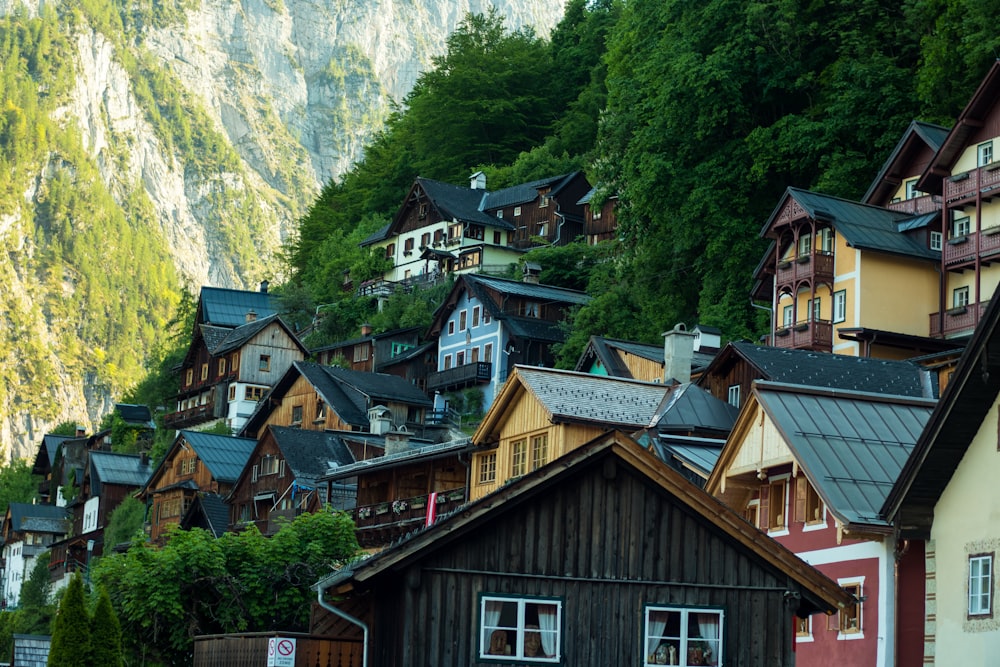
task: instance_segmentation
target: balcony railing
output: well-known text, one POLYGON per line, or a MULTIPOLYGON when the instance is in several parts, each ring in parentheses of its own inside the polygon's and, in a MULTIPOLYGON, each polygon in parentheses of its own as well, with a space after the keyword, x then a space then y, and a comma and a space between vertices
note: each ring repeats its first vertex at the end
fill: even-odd
POLYGON ((214 411, 214 401, 183 410, 164 415, 164 427, 174 430, 186 428, 215 418, 214 411))
POLYGON ((922 196, 890 203, 887 207, 891 210, 913 214, 923 214, 941 210, 942 206, 942 198, 937 195, 926 195, 922 196))
POLYGON ((948 239, 943 249, 943 260, 946 267, 953 267, 973 262, 978 255, 981 259, 989 261, 997 261, 997 256, 1000 252, 1000 227, 995 226, 979 232, 971 232, 965 235, 948 239))
POLYGON ((793 259, 779 262, 776 271, 776 284, 792 284, 808 279, 816 283, 822 282, 831 283, 834 276, 834 255, 830 253, 818 252, 814 254, 801 255, 793 259))
POLYGON ((492 376, 492 362, 474 362, 441 371, 430 373, 427 379, 427 387, 428 391, 447 389, 478 384, 488 383, 492 376))
POLYGON ((980 319, 989 301, 987 300, 979 303, 947 310, 942 314, 938 312, 930 314, 929 331, 929 337, 944 338, 971 333, 980 319))
MULTIPOLYGON (((427 513, 427 505, 430 500, 429 494, 414 497, 379 503, 359 506, 352 511, 358 534, 358 541, 363 546, 370 546, 387 542, 425 524, 427 513)), ((464 504, 466 492, 464 488, 438 492, 435 502, 435 515, 440 516, 449 513, 464 504)))
POLYGON ((778 328, 770 344, 775 347, 794 349, 803 349, 832 352, 832 323, 827 320, 800 321, 788 327, 778 328))
POLYGON ((1000 162, 998 162, 947 178, 944 182, 944 199, 949 203, 959 202, 973 198, 980 192, 984 193, 990 193, 1000 187, 1000 162))

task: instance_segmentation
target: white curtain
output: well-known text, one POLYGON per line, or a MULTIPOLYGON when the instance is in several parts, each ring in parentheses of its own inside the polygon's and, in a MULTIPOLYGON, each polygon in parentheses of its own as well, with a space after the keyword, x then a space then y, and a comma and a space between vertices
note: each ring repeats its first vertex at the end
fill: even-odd
POLYGON ((485 654, 489 652, 491 644, 492 634, 498 624, 500 617, 503 603, 500 601, 484 600, 483 619, 482 653, 485 654))
POLYGON ((539 625, 542 649, 546 657, 556 657, 556 648, 558 631, 557 624, 557 614, 555 606, 547 605, 539 605, 538 610, 539 625))
POLYGON ((647 647, 644 660, 649 663, 649 656, 653 655, 663 635, 666 624, 667 614, 663 612, 656 612, 648 611, 647 636, 647 647))
POLYGON ((709 664, 714 665, 718 664, 719 654, 721 649, 719 641, 720 633, 720 616, 715 613, 697 613, 696 615, 701 636, 708 644, 712 652, 709 664))

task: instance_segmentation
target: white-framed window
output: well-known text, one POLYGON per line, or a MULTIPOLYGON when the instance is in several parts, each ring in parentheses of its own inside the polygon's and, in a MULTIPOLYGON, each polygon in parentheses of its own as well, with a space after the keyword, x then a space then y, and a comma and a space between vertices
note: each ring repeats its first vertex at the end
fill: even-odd
POLYGON ((459 324, 458 331, 465 331, 467 327, 467 323, 468 311, 463 309, 459 314, 459 324))
POLYGON ((444 356, 443 362, 443 366, 444 370, 450 369, 451 368, 452 358, 450 354, 448 354, 444 356))
POLYGON ((769 479, 767 486, 768 496, 767 531, 772 534, 777 533, 786 533, 788 529, 788 483, 791 475, 783 474, 769 479))
POLYGON ((482 595, 480 599, 480 617, 479 658, 490 659, 494 656, 504 656, 503 660, 513 660, 526 663, 560 663, 561 657, 562 600, 552 598, 509 597, 482 595))
POLYGON ((279 465, 279 461, 278 457, 271 455, 265 455, 261 460, 259 470, 259 475, 261 476, 274 474, 278 474, 279 465))
POLYGON ((804 234, 799 239, 798 256, 808 256, 812 250, 812 236, 809 234, 804 234))
MULTIPOLYGON (((864 576, 856 578, 843 578, 836 580, 839 585, 858 600, 856 604, 841 610, 836 616, 837 620, 838 640, 849 639, 863 639, 863 614, 864 576)), ((832 620, 834 616, 827 617, 832 620)))
POLYGON ((941 251, 943 246, 943 236, 942 232, 938 231, 930 231, 930 249, 932 250, 941 251))
POLYGON ((794 323, 794 305, 785 305, 782 312, 783 316, 783 327, 791 327, 794 323))
POLYGON ((740 389, 741 389, 739 384, 735 384, 728 387, 728 403, 736 408, 740 408, 740 389))
POLYGON ((521 214, 521 207, 519 206, 515 206, 513 210, 513 215, 518 218, 521 214))
POLYGON ((480 323, 480 306, 474 306, 472 313, 472 325, 471 323, 472 328, 478 327, 480 323))
POLYGON ((718 609, 683 607, 649 606, 645 608, 643 658, 642 665, 659 665, 668 664, 684 666, 693 665, 723 665, 722 648, 723 644, 724 612, 718 609))
POLYGON ((952 238, 960 238, 968 235, 971 228, 970 219, 967 215, 959 218, 954 219, 952 225, 952 238))
POLYGON ((826 254, 832 254, 834 249, 834 234, 832 228, 827 227, 818 231, 819 243, 819 249, 826 254))
POLYGON ((524 475, 527 470, 528 446, 527 440, 523 438, 513 442, 511 446, 512 454, 512 466, 511 471, 512 477, 519 477, 524 475))
POLYGON ((978 166, 981 167, 993 163, 993 143, 992 140, 979 144, 977 148, 978 166))
POLYGON ((969 556, 968 593, 968 617, 979 616, 992 616, 993 578, 993 553, 979 554, 969 556))
POLYGON ((796 640, 795 638, 796 643, 807 642, 813 642, 811 615, 801 619, 796 616, 795 618, 796 640))
POLYGON ((496 217, 499 219, 503 219, 503 209, 498 209, 496 212, 496 217))
POLYGON ((807 311, 810 315, 810 321, 820 321, 821 298, 817 297, 817 298, 808 300, 807 305, 807 311))
POLYGON ((817 525, 824 522, 823 503, 817 491, 808 481, 806 477, 800 475, 795 480, 795 495, 794 520, 800 523, 817 525))
POLYGON ((258 370, 265 372, 270 371, 270 363, 271 359, 270 355, 262 354, 259 357, 258 370))
POLYGON ((531 437, 531 470, 534 470, 546 464, 548 460, 547 434, 539 434, 531 437))
POLYGON ((759 527, 759 517, 760 501, 758 497, 750 500, 744 510, 743 516, 745 520, 755 527, 759 527))
POLYGON ((833 322, 836 323, 842 322, 846 320, 846 290, 841 290, 833 293, 833 322))
POLYGON ((917 179, 913 179, 906 181, 905 186, 906 191, 905 194, 905 198, 907 200, 919 197, 923 195, 923 193, 916 189, 917 179))
POLYGON ((962 308, 968 306, 969 300, 969 286, 964 286, 953 289, 953 299, 952 308, 962 308))

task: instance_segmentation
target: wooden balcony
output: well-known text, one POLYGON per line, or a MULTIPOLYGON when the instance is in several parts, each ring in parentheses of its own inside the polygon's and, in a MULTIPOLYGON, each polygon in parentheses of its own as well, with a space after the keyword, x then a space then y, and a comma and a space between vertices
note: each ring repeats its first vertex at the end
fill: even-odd
POLYGON ((791 326, 777 329, 770 343, 775 347, 791 349, 802 349, 828 352, 832 352, 832 334, 833 330, 832 323, 827 320, 816 320, 799 322, 791 326))
POLYGON ((995 226, 979 232, 972 232, 963 236, 949 239, 944 246, 942 255, 945 268, 952 269, 959 269, 975 262, 977 255, 982 263, 989 263, 1000 261, 1000 226, 995 226))
POLYGON ((944 199, 950 205, 960 206, 973 201, 980 192, 985 198, 992 198, 1000 188, 1000 161, 970 171, 958 174, 944 180, 944 199))
POLYGON ((890 210, 908 213, 916 215, 938 211, 942 210, 942 198, 937 195, 924 195, 924 196, 893 202, 886 206, 890 210))
MULTIPOLYGON (((368 547, 384 545, 413 530, 425 526, 429 496, 424 495, 415 497, 367 505, 360 505, 353 510, 359 544, 363 547, 368 547)), ((465 503, 466 492, 464 488, 439 492, 436 498, 436 516, 441 516, 451 512, 465 503)))
POLYGON ((447 390, 479 384, 484 384, 489 382, 492 376, 492 362, 474 362, 441 371, 430 373, 427 378, 427 391, 442 390, 447 390))
POLYGON ((824 283, 832 284, 834 276, 834 255, 830 253, 823 253, 819 252, 814 254, 802 255, 792 260, 778 262, 775 273, 775 285, 793 285, 807 280, 814 284, 824 283))
POLYGON ((164 415, 164 428, 175 430, 184 429, 216 418, 214 401, 206 404, 164 415))
POLYGON ((984 301, 977 304, 971 304, 965 307, 956 308, 945 311, 943 315, 939 312, 930 314, 929 331, 929 336, 935 338, 947 338, 970 334, 978 323, 989 301, 984 301))

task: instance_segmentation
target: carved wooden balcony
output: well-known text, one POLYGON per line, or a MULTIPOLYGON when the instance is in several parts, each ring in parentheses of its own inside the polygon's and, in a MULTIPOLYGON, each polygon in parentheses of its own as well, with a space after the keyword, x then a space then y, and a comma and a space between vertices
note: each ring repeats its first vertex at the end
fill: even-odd
POLYGON ((801 349, 830 352, 832 351, 832 335, 833 329, 832 324, 829 320, 800 321, 790 326, 777 329, 770 342, 772 346, 790 349, 801 349))
POLYGON ((776 265, 775 280, 775 285, 794 285, 807 280, 814 284, 824 283, 832 284, 834 276, 834 255, 830 253, 818 252, 814 254, 801 255, 792 260, 780 261, 776 265))
POLYGON ((943 314, 939 312, 930 314, 929 321, 929 336, 936 338, 945 338, 968 334, 970 335, 981 318, 989 300, 978 303, 947 310, 943 314))

